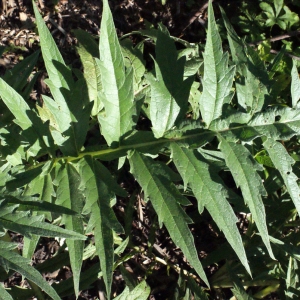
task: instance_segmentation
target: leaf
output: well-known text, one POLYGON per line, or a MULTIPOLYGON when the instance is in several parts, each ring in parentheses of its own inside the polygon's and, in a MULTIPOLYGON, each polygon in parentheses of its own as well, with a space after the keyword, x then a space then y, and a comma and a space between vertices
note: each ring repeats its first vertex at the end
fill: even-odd
POLYGON ((29 116, 30 108, 29 106, 23 98, 11 87, 2 79, 0 77, 0 95, 2 99, 5 103, 16 119, 15 122, 17 124, 24 130, 28 129, 28 128, 32 127, 32 122, 29 116))
POLYGON ((1 282, 0 284, 0 288, 1 298, 4 300, 13 300, 12 296, 9 294, 3 286, 1 282))
POLYGON ((135 95, 137 91, 141 88, 142 88, 142 79, 144 75, 146 70, 145 65, 146 63, 143 57, 144 44, 143 42, 139 43, 134 47, 132 41, 129 39, 123 39, 121 42, 121 48, 124 58, 126 59, 125 64, 128 67, 132 66, 133 68, 133 75, 134 91, 135 95))
POLYGON ((14 66, 12 69, 8 69, 3 77, 2 77, 4 81, 5 81, 17 92, 21 94, 22 91, 25 86, 28 82, 28 79, 33 69, 37 62, 40 52, 41 51, 37 51, 32 54, 14 66))
POLYGON ((135 176, 145 193, 146 197, 149 197, 154 208, 158 216, 160 224, 164 223, 174 243, 180 248, 187 259, 195 269, 202 280, 208 285, 208 281, 200 262, 196 251, 192 235, 187 225, 191 221, 182 209, 178 202, 186 202, 186 200, 180 200, 181 195, 176 188, 170 181, 164 169, 158 164, 151 159, 138 153, 136 150, 129 155, 129 160, 131 168, 131 173, 135 176))
POLYGON ((31 266, 30 265, 30 260, 27 259, 17 254, 16 252, 7 250, 10 248, 11 243, 0 241, 0 265, 4 267, 6 270, 11 269, 19 273, 37 285, 42 289, 51 297, 55 300, 59 300, 61 299, 56 292, 43 278, 40 273, 31 266))
POLYGON ((92 116, 96 116, 100 111, 103 107, 101 99, 99 95, 102 89, 100 71, 96 62, 94 58, 99 58, 99 48, 94 38, 85 31, 81 30, 82 29, 73 30, 79 42, 79 46, 77 48, 78 53, 79 53, 84 70, 84 78, 85 78, 88 90, 89 100, 94 102, 92 112, 92 116))
POLYGON ((86 156, 79 162, 80 174, 82 179, 81 184, 81 188, 86 198, 86 203, 83 211, 90 214, 90 218, 87 230, 94 230, 96 250, 100 260, 101 269, 108 297, 110 299, 114 259, 114 247, 113 230, 117 232, 123 232, 123 229, 117 220, 111 207, 110 206, 111 194, 107 187, 102 180, 101 168, 99 168, 100 163, 90 157, 86 156))
MULTIPOLYGON (((68 163, 68 164, 60 166, 57 172, 56 178, 57 188, 57 198, 56 203, 65 206, 65 207, 75 211, 78 214, 71 216, 66 214, 63 218, 63 223, 65 223, 66 229, 74 231, 78 233, 83 234, 84 233, 83 224, 80 214, 82 211, 84 204, 84 196, 82 192, 79 188, 80 182, 81 181, 80 176, 72 164, 68 163)), ((84 242, 79 240, 73 240, 67 239, 66 242, 69 249, 69 255, 72 269, 74 284, 74 288, 76 297, 78 297, 79 291, 79 282, 81 269, 83 258, 84 242)))
POLYGON ((275 16, 278 17, 283 7, 284 3, 284 1, 282 0, 275 0, 274 2, 275 12, 276 12, 275 16))
POLYGON ((300 114, 299 110, 294 109, 287 107, 272 106, 266 109, 262 112, 255 114, 251 119, 251 115, 242 113, 236 113, 231 115, 224 119, 220 119, 213 121, 210 127, 211 131, 222 133, 222 136, 233 141, 237 141, 238 139, 249 142, 258 137, 265 136, 269 138, 273 138, 275 140, 289 140, 294 136, 300 134, 300 114))
POLYGON ((227 32, 227 36, 229 44, 233 62, 236 64, 236 68, 240 75, 246 75, 243 73, 247 70, 243 67, 247 64, 247 56, 245 52, 245 48, 246 46, 244 42, 240 38, 235 31, 233 27, 230 23, 228 18, 223 8, 221 7, 220 6, 220 10, 227 32))
POLYGON ((35 17, 38 30, 41 47, 43 58, 47 71, 49 77, 53 85, 57 88, 64 88, 68 90, 71 90, 74 84, 71 71, 67 68, 61 55, 50 32, 47 27, 42 17, 39 12, 34 0, 32 0, 35 17))
MULTIPOLYGON (((83 102, 85 98, 84 96, 83 99, 79 90, 74 89, 72 94, 67 90, 61 89, 63 90, 58 89, 50 80, 45 80, 50 89, 55 101, 49 97, 43 95, 44 107, 39 109, 50 123, 51 133, 55 142, 59 145, 62 152, 67 156, 77 156, 81 148, 85 141, 86 135, 89 128, 89 123, 90 113, 93 103, 91 102, 87 104, 83 102)), ((77 82, 77 89, 79 89, 80 83, 77 82)))
POLYGON ((113 142, 119 143, 128 133, 132 131, 134 124, 133 117, 137 114, 136 110, 136 106, 134 102, 133 85, 133 69, 131 68, 125 69, 124 60, 121 49, 114 26, 112 17, 107 0, 103 0, 103 11, 101 23, 101 34, 99 46, 100 52, 100 59, 99 66, 101 75, 102 85, 105 97, 103 99, 103 103, 105 108, 105 112, 98 115, 98 119, 101 125, 101 132, 109 145, 113 142))
MULTIPOLYGON (((83 87, 84 83, 81 79, 75 83, 70 69, 66 66, 62 57, 56 45, 34 2, 33 5, 40 37, 41 48, 43 57, 49 78, 44 81, 49 87, 52 95, 55 101, 49 97, 43 95, 44 104, 48 112, 44 116, 48 115, 51 127, 51 132, 54 139, 66 156, 77 156, 85 140, 86 134, 88 130, 90 113, 92 106, 85 94, 82 95, 82 91, 86 91, 83 87)), ((41 107, 39 110, 42 111, 41 107)))
POLYGON ((2 227, 21 234, 31 239, 31 234, 34 234, 42 236, 57 237, 73 239, 85 240, 86 238, 85 236, 75 232, 61 228, 45 222, 43 222, 43 216, 32 216, 27 212, 14 212, 17 206, 8 206, 2 208, 0 214, 0 228, 2 227))
POLYGON ((78 213, 72 210, 62 206, 47 202, 38 200, 38 199, 34 200, 33 201, 34 197, 28 197, 28 199, 32 199, 33 200, 28 200, 24 197, 23 199, 19 199, 14 197, 6 197, 8 203, 21 204, 18 209, 20 212, 20 210, 25 211, 32 210, 36 211, 53 212, 62 214, 73 215, 77 215, 78 213))
POLYGON ((300 250, 298 246, 295 246, 289 243, 282 241, 270 236, 270 241, 278 248, 282 251, 286 253, 291 257, 299 261, 300 263, 300 250))
POLYGON ((251 274, 250 268, 248 264, 246 255, 241 237, 236 225, 237 219, 230 205, 226 199, 228 196, 224 188, 224 184, 218 176, 216 171, 204 161, 200 159, 195 151, 179 147, 176 143, 171 143, 172 157, 176 166, 184 181, 186 187, 188 183, 198 201, 198 209, 201 215, 205 206, 221 231, 223 231, 227 240, 234 250, 249 274, 251 274))
POLYGON ((287 151, 282 144, 270 138, 263 143, 265 148, 268 152, 273 163, 275 167, 280 173, 283 179, 287 189, 292 199, 297 210, 300 216, 300 189, 298 183, 298 178, 293 172, 292 166, 295 162, 293 158, 289 155, 287 151))
POLYGON ((259 112, 263 109, 266 108, 270 101, 269 92, 270 85, 269 76, 266 70, 264 63, 260 58, 256 51, 255 51, 250 47, 248 45, 247 52, 248 61, 247 68, 246 83, 247 89, 246 96, 247 94, 246 102, 247 110, 252 114, 259 112))
POLYGON ((289 260, 288 268, 287 272, 286 283, 287 290, 285 291, 286 299, 295 299, 294 295, 295 296, 298 297, 300 296, 299 289, 300 284, 299 272, 299 268, 298 263, 294 258, 290 257, 289 260))
POLYGON ((235 66, 228 67, 228 53, 223 54, 221 40, 215 20, 211 0, 208 7, 208 23, 207 40, 204 54, 203 52, 204 60, 204 74, 202 83, 203 85, 203 92, 200 98, 200 109, 202 117, 208 128, 212 120, 216 119, 222 115, 222 108, 225 103, 229 103, 232 97, 231 91, 235 70, 235 66))
POLYGON ((235 274, 231 268, 235 265, 231 264, 227 262, 226 268, 228 273, 229 273, 230 279, 232 281, 233 287, 231 290, 236 298, 236 299, 241 300, 255 300, 249 295, 248 295, 242 283, 237 275, 238 274, 235 274))
POLYGON ((147 285, 146 281, 143 281, 137 285, 131 292, 127 286, 125 289, 119 296, 114 298, 114 300, 147 300, 150 294, 151 290, 149 286, 147 285))
POLYGON ((264 170, 252 157, 250 152, 242 145, 229 142, 220 136, 217 137, 220 139, 219 149, 223 152, 226 163, 232 174, 237 186, 240 187, 246 204, 248 205, 261 236, 271 258, 275 259, 270 244, 266 220, 264 205, 261 197, 267 195, 266 191, 262 183, 262 180, 256 171, 264 170))
POLYGON ((297 64, 295 60, 293 60, 293 66, 291 72, 291 80, 292 78, 291 85, 291 89, 292 103, 292 107, 295 107, 300 98, 300 81, 298 72, 297 68, 297 64))
POLYGON ((154 60, 156 77, 148 74, 147 78, 151 86, 150 116, 152 124, 152 129, 156 138, 164 137, 164 133, 172 128, 177 120, 182 118, 187 109, 187 103, 191 86, 193 82, 193 76, 184 80, 184 74, 185 56, 178 59, 177 51, 174 42, 170 36, 168 30, 162 24, 157 32, 156 49, 156 59, 154 60))

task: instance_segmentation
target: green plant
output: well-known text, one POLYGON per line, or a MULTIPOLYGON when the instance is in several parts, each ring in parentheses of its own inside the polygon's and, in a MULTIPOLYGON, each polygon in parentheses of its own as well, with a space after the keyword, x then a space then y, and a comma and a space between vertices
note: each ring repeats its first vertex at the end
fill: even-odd
MULTIPOLYGON (((207 299, 207 288, 233 288, 232 294, 247 299, 263 297, 274 291, 291 299, 298 294, 299 229, 300 193, 298 181, 300 118, 299 102, 300 94, 300 81, 295 61, 291 73, 291 96, 283 99, 273 79, 282 57, 282 52, 269 63, 262 61, 257 53, 239 38, 228 21, 225 12, 221 10, 227 33, 231 56, 222 50, 222 43, 215 20, 211 2, 209 6, 207 40, 202 60, 197 46, 178 39, 184 49, 178 51, 165 26, 140 32, 155 42, 154 70, 147 70, 143 55, 143 42, 133 47, 129 39, 118 40, 107 0, 104 0, 99 47, 92 37, 81 31, 75 31, 80 44, 78 48, 84 71, 72 70, 66 65, 35 5, 34 6, 42 53, 49 78, 45 80, 53 98, 43 95, 43 105, 30 105, 17 88, 0 79, 0 94, 9 116, 1 124, 1 178, 2 196, 0 221, 4 238, 8 239, 0 244, 0 264, 6 270, 16 270, 39 287, 32 285, 35 294, 42 299, 40 288, 55 299, 74 293, 78 296, 80 290, 86 288, 99 277, 103 278, 108 299, 110 299, 114 270, 119 269, 126 281, 127 288, 115 299, 147 299, 151 291, 145 281, 140 282, 124 268, 125 261, 139 254, 150 257, 153 264, 159 262, 179 272, 174 299, 188 298, 207 299), (154 219, 146 251, 134 244, 131 230, 135 193, 140 193, 134 178, 142 189, 148 207, 153 207, 160 227, 164 225, 175 245, 180 248, 190 265, 179 266, 175 263, 153 253, 156 223, 154 219), (42 272, 65 264, 66 259, 63 252, 52 258, 50 263, 32 268, 27 262, 34 252, 39 239, 43 235, 65 237, 73 279, 49 287, 39 280, 41 276, 36 269, 42 272), (200 262, 193 235, 189 225, 211 215, 210 224, 217 235, 224 235, 225 241, 200 262), (15 245, 10 241, 6 229, 25 234, 23 255, 13 254, 23 264, 26 272, 7 261, 6 255, 15 245), (114 208, 118 197, 128 201, 124 216, 115 216, 114 208), (81 274, 83 261, 99 256, 99 262, 81 274), (235 214, 246 216, 245 234, 241 235, 236 225, 239 220, 235 214), (130 199, 119 183, 127 180, 134 189, 130 199), (211 277, 203 270, 213 263, 219 266, 211 277), (65 229, 43 222, 45 218, 65 227, 65 229), (84 241, 83 235, 93 236, 94 240, 84 241), (151 121, 151 126, 145 125, 145 121, 151 121), (200 277, 204 284, 198 285, 200 277), (24 229, 30 226, 30 232, 24 229)), ((0 285, 6 299, 12 299, 10 293, 0 285)), ((153 269, 143 272, 143 279, 150 277, 153 269)))
POLYGON ((276 24, 282 29, 284 30, 289 29, 294 25, 299 22, 299 16, 295 13, 291 12, 291 10, 285 5, 283 0, 276 0, 271 2, 274 4, 274 7, 267 2, 262 2, 260 3, 260 7, 263 11, 263 13, 267 16, 266 25, 266 26, 271 27, 276 24))

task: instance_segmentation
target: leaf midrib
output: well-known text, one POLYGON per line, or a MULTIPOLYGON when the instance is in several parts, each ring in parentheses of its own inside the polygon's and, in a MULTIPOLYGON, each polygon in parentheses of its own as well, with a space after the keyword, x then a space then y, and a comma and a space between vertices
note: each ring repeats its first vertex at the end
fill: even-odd
MULTIPOLYGON (((149 147, 150 150, 152 146, 163 145, 163 144, 175 142, 184 142, 185 140, 194 139, 195 141, 200 137, 209 134, 216 136, 219 133, 223 133, 238 130, 249 127, 250 128, 254 128, 263 127, 271 125, 292 123, 291 122, 299 121, 298 120, 289 119, 282 122, 272 122, 261 124, 251 126, 247 124, 244 124, 229 128, 225 128, 220 130, 216 130, 198 129, 202 131, 200 132, 186 135, 179 137, 173 137, 169 139, 165 138, 161 138, 154 141, 141 143, 137 143, 129 145, 122 145, 116 148, 108 148, 103 150, 84 152, 79 153, 77 157, 66 156, 54 158, 54 163, 57 163, 61 161, 65 161, 70 162, 81 159, 86 156, 91 156, 95 158, 101 159, 101 157, 105 157, 107 155, 116 153, 120 152, 121 153, 129 150, 140 149, 138 148, 149 147)), ((44 165, 48 161, 44 161, 36 164, 27 168, 26 170, 34 169, 44 165)), ((253 139, 260 136, 259 132, 253 139)), ((120 157, 125 155, 120 155, 120 157)))

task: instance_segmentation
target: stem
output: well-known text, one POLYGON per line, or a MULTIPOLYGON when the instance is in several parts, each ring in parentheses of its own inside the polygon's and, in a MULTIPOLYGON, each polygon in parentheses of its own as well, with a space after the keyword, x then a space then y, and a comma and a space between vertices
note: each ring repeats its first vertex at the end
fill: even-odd
POLYGON ((248 43, 249 46, 255 46, 260 44, 266 41, 274 42, 277 41, 292 37, 293 36, 295 36, 300 35, 300 30, 296 30, 298 31, 293 31, 286 34, 281 35, 273 37, 274 38, 266 39, 262 40, 253 42, 252 43, 248 43))

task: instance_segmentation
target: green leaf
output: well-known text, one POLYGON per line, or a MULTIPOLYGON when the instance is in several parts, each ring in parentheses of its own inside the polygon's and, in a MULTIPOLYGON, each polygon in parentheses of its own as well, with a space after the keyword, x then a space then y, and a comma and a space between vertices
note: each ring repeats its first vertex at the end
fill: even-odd
POLYGON ((101 34, 99 46, 100 52, 100 60, 99 65, 101 76, 103 91, 105 96, 103 100, 105 112, 98 115, 98 118, 101 125, 101 131, 109 145, 113 142, 119 143, 129 132, 131 132, 135 123, 133 119, 136 114, 136 106, 134 102, 133 83, 133 69, 131 68, 126 69, 121 49, 115 29, 110 9, 107 0, 103 0, 103 11, 101 23, 101 34))
POLYGON ((31 266, 30 265, 30 260, 27 259, 19 255, 13 251, 8 251, 11 243, 0 241, 0 265, 4 267, 6 270, 11 269, 19 273, 26 278, 33 282, 46 292, 47 294, 55 300, 59 300, 61 299, 56 292, 43 278, 40 273, 31 266))
MULTIPOLYGON (((79 214, 81 213, 84 205, 84 196, 82 192, 79 188, 81 181, 80 176, 72 164, 68 164, 64 165, 61 165, 58 171, 56 176, 57 190, 57 198, 56 203, 64 206, 78 213, 78 215, 72 215, 74 216, 66 215, 63 218, 63 223, 65 223, 66 229, 74 231, 78 233, 83 234, 83 223, 81 218, 79 214)), ((73 274, 74 286, 75 293, 77 298, 79 291, 79 282, 81 269, 83 258, 84 242, 79 240, 73 240, 67 239, 66 242, 69 249, 69 253, 72 270, 73 274)))
POLYGON ((291 89, 292 103, 292 107, 295 107, 300 98, 300 81, 298 72, 297 67, 296 61, 294 59, 293 61, 293 67, 291 71, 291 80, 292 78, 291 85, 291 89))
MULTIPOLYGON (((84 143, 89 124, 90 112, 93 104, 88 102, 88 98, 84 93, 84 83, 81 79, 75 83, 70 69, 66 66, 60 53, 56 45, 35 4, 33 2, 40 38, 43 57, 49 78, 44 81, 49 87, 52 95, 55 101, 49 97, 43 96, 44 104, 48 113, 43 115, 49 117, 45 119, 50 121, 52 135, 57 144, 61 147, 62 152, 66 155, 71 156, 76 156, 84 143)), ((42 111, 41 107, 39 110, 42 111)))
POLYGON ((95 39, 91 36, 85 31, 79 29, 74 31, 75 35, 79 42, 79 46, 77 48, 78 53, 79 53, 84 70, 84 78, 85 78, 88 90, 89 100, 94 102, 92 112, 92 116, 96 116, 100 111, 103 107, 103 105, 99 94, 102 90, 101 81, 100 71, 96 62, 94 58, 99 58, 99 49, 95 39))
POLYGON ((195 247, 193 237, 187 225, 191 221, 177 202, 186 202, 186 200, 181 200, 182 196, 168 178, 166 172, 161 165, 156 163, 151 159, 135 151, 129 155, 129 159, 131 170, 144 191, 146 196, 150 198, 152 204, 158 216, 160 224, 164 223, 173 241, 182 251, 188 260, 195 269, 202 280, 208 285, 209 285, 208 281, 200 262, 195 247))
POLYGON ((300 189, 298 183, 298 177, 293 172, 292 166, 295 162, 293 158, 289 155, 287 151, 281 143, 269 138, 263 144, 268 152, 273 163, 275 167, 280 173, 283 179, 287 189, 292 199, 297 210, 300 216, 300 189))
POLYGON ((50 32, 47 27, 42 17, 39 12, 34 0, 32 2, 38 30, 43 58, 47 71, 49 77, 53 85, 57 87, 58 89, 62 87, 68 90, 71 90, 74 84, 71 71, 67 68, 61 55, 50 32))
POLYGON ((270 16, 275 16, 274 10, 273 9, 271 5, 265 2, 261 2, 259 5, 261 9, 265 11, 267 14, 268 12, 270 16))
POLYGON ((294 258, 290 257, 289 260, 288 268, 287 272, 286 283, 287 290, 285 291, 286 299, 295 299, 294 295, 295 296, 298 298, 300 295, 299 289, 300 285, 299 268, 298 263, 294 258))
POLYGON ((264 63, 259 56, 257 52, 250 47, 247 47, 247 54, 248 62, 247 67, 246 82, 245 82, 247 90, 246 91, 246 101, 247 111, 250 111, 251 114, 258 112, 267 107, 267 106, 270 101, 269 93, 269 89, 270 85, 269 76, 266 70, 264 63))
POLYGON ((10 294, 6 291, 1 282, 0 284, 0 288, 1 298, 4 300, 14 300, 10 294))
POLYGON ((228 67, 228 53, 223 53, 221 40, 215 20, 211 0, 208 7, 208 23, 207 40, 204 54, 203 52, 204 60, 204 75, 202 85, 203 83, 203 92, 200 98, 200 110, 204 121, 208 127, 213 120, 216 119, 222 115, 222 111, 224 103, 229 103, 233 95, 232 96, 231 90, 233 82, 233 77, 235 73, 235 66, 228 67))
POLYGON ((37 62, 40 52, 41 51, 37 51, 32 54, 14 66, 12 69, 8 69, 3 77, 2 77, 4 81, 5 81, 17 92, 21 94, 22 90, 28 82, 28 79, 31 73, 37 62))
POLYGON ((39 108, 40 114, 42 113, 45 121, 49 119, 51 127, 51 133, 53 138, 60 147, 61 151, 67 156, 76 156, 80 152, 81 148, 85 141, 86 135, 89 128, 89 123, 90 113, 93 103, 84 103, 85 97, 81 95, 80 90, 82 82, 76 82, 76 89, 74 89, 72 94, 68 90, 57 88, 49 79, 45 81, 50 89, 55 101, 49 97, 43 95, 44 104, 44 108, 39 108))
POLYGON ((151 290, 149 286, 147 285, 146 281, 143 281, 137 285, 131 292, 127 286, 125 289, 119 296, 114 298, 114 300, 147 300, 150 294, 151 290))
POLYGON ((216 170, 206 162, 200 159, 199 155, 195 151, 180 147, 175 143, 171 143, 172 157, 176 166, 184 181, 185 185, 189 184, 194 194, 198 201, 198 207, 199 213, 202 213, 204 206, 208 210, 213 219, 221 230, 224 232, 225 236, 250 275, 251 273, 250 268, 248 264, 246 255, 241 237, 236 225, 237 219, 230 205, 226 199, 229 196, 224 188, 224 184, 218 175, 216 170))
POLYGON ((1 209, 0 216, 0 228, 2 227, 10 230, 16 232, 20 233, 29 238, 31 237, 31 234, 34 234, 42 236, 57 237, 73 239, 85 240, 86 238, 85 236, 75 232, 61 228, 45 222, 43 222, 43 216, 33 216, 26 212, 14 212, 17 206, 8 206, 1 209))
POLYGON ((108 298, 110 298, 114 259, 114 247, 113 230, 117 232, 123 232, 123 229, 117 220, 111 207, 110 208, 111 193, 103 182, 100 163, 90 157, 87 156, 79 162, 80 174, 82 179, 81 184, 81 188, 83 191, 86 198, 86 203, 83 211, 90 214, 90 218, 87 230, 94 230, 96 250, 100 260, 101 269, 106 287, 108 298))
POLYGON ((23 98, 11 87, 1 78, 0 79, 0 95, 2 99, 6 105, 12 113, 16 119, 15 122, 17 124, 24 130, 28 129, 28 128, 32 127, 32 122, 29 116, 30 108, 29 106, 23 98))
POLYGON ((246 204, 248 205, 261 236, 271 258, 275 259, 271 248, 269 239, 264 205, 261 196, 268 196, 262 182, 262 180, 256 171, 262 171, 263 169, 253 158, 250 152, 242 145, 229 142, 220 136, 218 136, 220 141, 219 148, 223 152, 226 163, 232 174, 237 186, 240 187, 246 204))
POLYGON ((232 281, 233 285, 233 289, 231 289, 231 290, 236 298, 236 299, 241 300, 255 300, 249 295, 248 295, 243 285, 238 276, 234 272, 231 268, 235 265, 231 263, 231 264, 227 262, 226 265, 228 274, 229 272, 230 280, 232 281))
POLYGON ((138 44, 134 47, 132 41, 129 39, 123 39, 121 42, 122 51, 123 55, 126 60, 125 63, 127 67, 133 66, 133 75, 134 91, 135 95, 138 90, 143 88, 142 84, 142 79, 144 75, 146 70, 145 65, 146 63, 143 57, 144 43, 142 42, 138 44))
POLYGON ((270 236, 270 241, 278 248, 282 251, 286 253, 291 257, 299 261, 300 263, 300 250, 298 246, 295 246, 289 243, 282 241, 270 236))
POLYGON ((283 7, 284 3, 284 1, 282 0, 275 0, 274 3, 275 10, 276 14, 276 17, 278 17, 283 7))
POLYGON ((151 86, 150 116, 152 124, 152 129, 156 138, 164 136, 165 132, 171 129, 177 120, 182 118, 187 110, 187 103, 191 86, 193 82, 193 77, 190 77, 184 80, 184 75, 185 55, 178 59, 177 51, 174 42, 166 28, 161 24, 157 34, 156 47, 156 57, 154 61, 156 77, 148 74, 147 78, 151 86))
POLYGON ((223 8, 221 6, 220 9, 224 23, 225 26, 227 31, 227 36, 229 44, 232 57, 232 59, 236 65, 237 72, 238 72, 242 75, 246 69, 244 67, 246 63, 247 65, 247 56, 245 52, 245 48, 246 46, 244 42, 240 38, 235 31, 233 27, 230 23, 228 18, 223 8))
POLYGON ((220 119, 213 121, 209 130, 222 133, 222 136, 233 141, 241 140, 244 141, 251 141, 258 137, 265 136, 269 138, 273 138, 275 140, 289 140, 295 135, 300 135, 300 113, 298 110, 287 107, 271 106, 262 112, 255 114, 251 119, 251 115, 238 112, 228 116, 226 119, 220 119))
POLYGON ((36 211, 53 212, 62 214, 73 215, 77 215, 77 212, 65 207, 55 204, 44 201, 38 200, 39 199, 34 200, 34 197, 29 197, 18 199, 18 197, 6 197, 8 203, 19 204, 21 204, 18 209, 20 211, 27 211, 32 210, 36 211))

